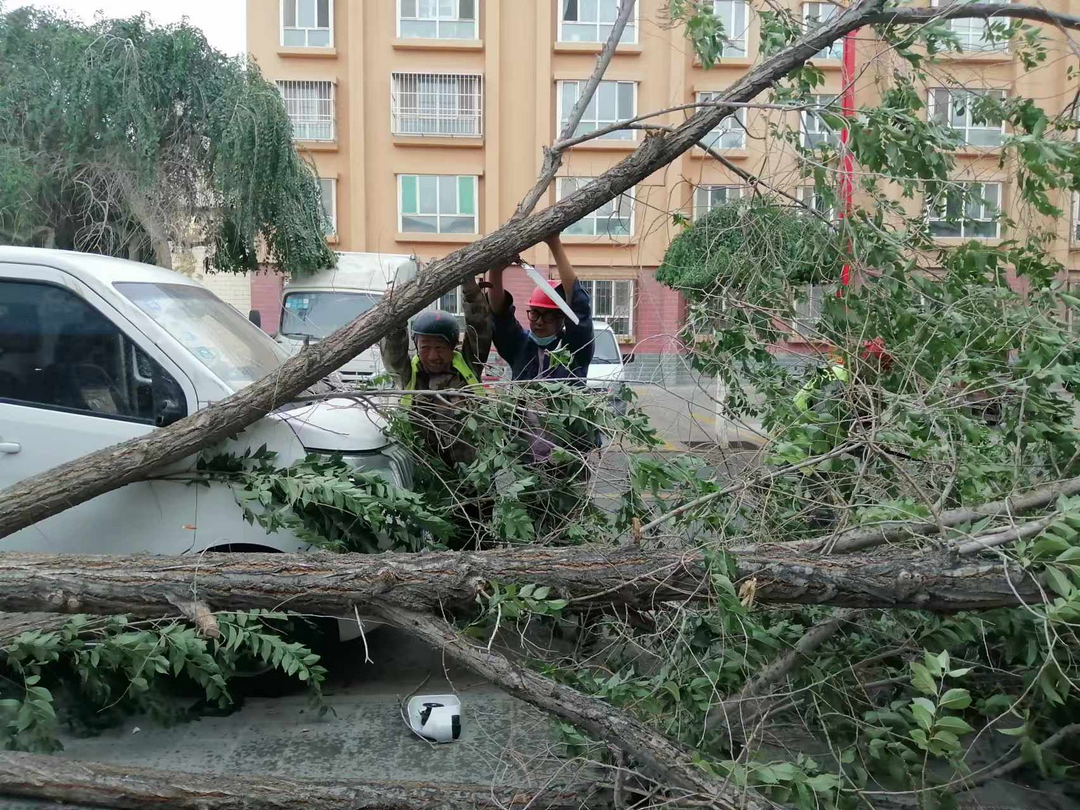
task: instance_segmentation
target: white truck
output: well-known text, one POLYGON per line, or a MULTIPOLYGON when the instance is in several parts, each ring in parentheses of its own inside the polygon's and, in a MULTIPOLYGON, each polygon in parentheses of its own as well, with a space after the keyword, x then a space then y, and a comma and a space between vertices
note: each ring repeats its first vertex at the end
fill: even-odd
MULTIPOLYGON (((278 344, 290 354, 297 352, 307 343, 320 340, 377 305, 388 290, 413 278, 417 269, 415 257, 388 254, 339 252, 337 267, 292 281, 283 289, 280 327, 276 339, 278 344)), ((346 384, 361 383, 383 372, 377 346, 371 346, 337 371, 346 384)))
MULTIPOLYGON (((0 489, 99 449, 149 433, 224 398, 279 368, 289 353, 203 286, 177 273, 124 260, 65 251, 0 246, 0 489)), ((191 486, 184 481, 158 478, 124 486, 4 538, 3 549, 44 552, 184 554, 205 550, 298 551, 308 546, 289 532, 268 533, 245 522, 229 485, 191 486)), ((403 452, 388 440, 379 417, 352 401, 308 396, 284 403, 225 445, 235 453, 266 444, 284 467, 312 453, 339 453, 358 469, 378 471, 404 487, 412 486, 411 466, 403 452)), ((189 473, 197 463, 194 455, 158 473, 164 475, 189 473)))

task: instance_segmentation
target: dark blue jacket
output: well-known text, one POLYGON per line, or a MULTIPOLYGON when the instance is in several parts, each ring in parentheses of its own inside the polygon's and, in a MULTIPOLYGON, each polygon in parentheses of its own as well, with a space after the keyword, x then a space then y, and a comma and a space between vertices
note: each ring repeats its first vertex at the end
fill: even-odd
MULTIPOLYGON (((557 341, 547 348, 542 348, 534 342, 531 332, 522 327, 516 318, 512 294, 505 292, 504 312, 493 316, 493 342, 501 358, 511 366, 513 380, 554 379, 574 379, 585 380, 593 355, 593 329, 590 297, 579 282, 575 282, 569 304, 581 323, 575 325, 568 320, 557 341), (547 352, 559 348, 568 350, 572 357, 570 368, 551 364, 547 352)), ((555 288, 565 301, 566 297, 561 284, 555 288)))

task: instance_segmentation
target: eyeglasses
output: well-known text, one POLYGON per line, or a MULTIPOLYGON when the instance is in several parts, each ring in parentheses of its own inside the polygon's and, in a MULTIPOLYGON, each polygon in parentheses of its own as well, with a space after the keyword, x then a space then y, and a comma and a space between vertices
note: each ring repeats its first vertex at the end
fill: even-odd
POLYGON ((543 310, 529 309, 526 314, 530 322, 557 323, 562 316, 560 312, 552 310, 543 310))

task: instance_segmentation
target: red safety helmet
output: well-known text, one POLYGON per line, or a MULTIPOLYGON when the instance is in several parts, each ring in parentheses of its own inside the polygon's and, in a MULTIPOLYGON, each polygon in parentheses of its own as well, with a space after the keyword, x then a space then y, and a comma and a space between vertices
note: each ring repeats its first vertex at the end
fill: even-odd
POLYGON ((885 344, 882 338, 876 337, 876 338, 863 342, 862 351, 860 355, 861 359, 865 361, 876 360, 882 373, 887 373, 891 368, 893 360, 891 356, 885 348, 885 344))
POLYGON ((529 298, 528 307, 538 309, 553 309, 561 311, 558 305, 553 301, 548 296, 540 287, 536 287, 529 298))

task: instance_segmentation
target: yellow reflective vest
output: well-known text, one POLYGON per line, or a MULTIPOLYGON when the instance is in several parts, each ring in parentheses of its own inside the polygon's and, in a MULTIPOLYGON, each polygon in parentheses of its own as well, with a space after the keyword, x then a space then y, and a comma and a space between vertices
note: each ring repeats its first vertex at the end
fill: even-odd
MULTIPOLYGON (((809 409, 811 395, 820 387, 822 380, 822 374, 817 374, 805 384, 794 397, 794 405, 798 411, 804 412, 809 409)), ((831 383, 833 379, 845 384, 850 380, 850 373, 842 364, 834 363, 829 365, 825 373, 831 383)))
MULTIPOLYGON (((467 385, 473 392, 481 395, 485 393, 482 385, 464 358, 461 352, 455 351, 453 355, 452 366, 462 377, 467 385)), ((411 376, 407 386, 407 390, 416 390, 418 375, 421 367, 420 356, 412 356, 411 367, 411 376)), ((404 408, 411 408, 414 395, 410 394, 403 397, 401 403, 404 408)))

